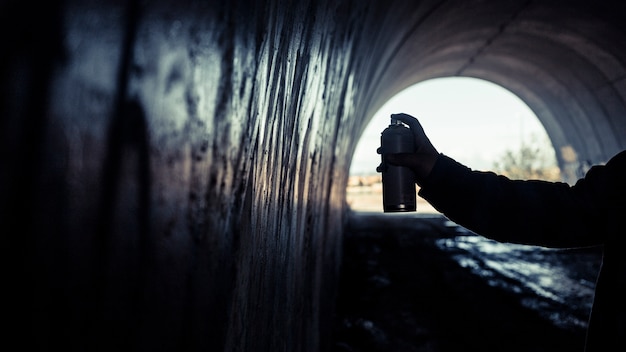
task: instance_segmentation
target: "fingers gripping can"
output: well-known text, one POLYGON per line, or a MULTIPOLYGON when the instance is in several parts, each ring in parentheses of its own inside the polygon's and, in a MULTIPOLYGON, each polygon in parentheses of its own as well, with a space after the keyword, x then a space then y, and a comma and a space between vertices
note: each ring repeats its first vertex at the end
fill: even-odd
POLYGON ((384 154, 397 153, 410 153, 414 152, 414 138, 410 129, 404 125, 401 121, 391 118, 391 124, 381 132, 381 146, 378 151, 381 156, 381 164, 376 170, 382 173, 383 205, 384 212, 409 212, 416 211, 416 198, 415 177, 413 171, 406 167, 391 165, 386 162, 384 154))

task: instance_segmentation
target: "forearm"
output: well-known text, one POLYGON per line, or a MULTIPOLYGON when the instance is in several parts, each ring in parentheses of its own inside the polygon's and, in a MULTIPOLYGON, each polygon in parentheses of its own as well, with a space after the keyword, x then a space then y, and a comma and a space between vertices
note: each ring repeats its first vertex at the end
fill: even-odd
POLYGON ((554 247, 572 247, 598 244, 602 240, 595 237, 593 229, 601 221, 593 216, 599 213, 590 209, 589 199, 585 199, 584 192, 574 192, 568 184, 539 181, 517 181, 489 172, 474 171, 441 154, 431 172, 421 185, 420 195, 453 221, 481 235, 500 241, 554 247))

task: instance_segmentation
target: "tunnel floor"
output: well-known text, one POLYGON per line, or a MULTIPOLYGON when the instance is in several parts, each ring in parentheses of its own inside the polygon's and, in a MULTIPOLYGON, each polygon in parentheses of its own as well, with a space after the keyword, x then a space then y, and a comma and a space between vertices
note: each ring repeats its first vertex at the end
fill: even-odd
POLYGON ((333 350, 337 352, 382 351, 534 351, 583 351, 586 323, 593 296, 593 289, 601 256, 598 248, 567 250, 548 250, 536 247, 514 248, 485 247, 484 239, 452 223, 440 215, 408 216, 352 212, 344 240, 342 269, 333 328, 333 350), (547 268, 553 277, 549 281, 540 273, 547 268), (515 270, 524 262, 529 264, 520 266, 528 270, 515 270))

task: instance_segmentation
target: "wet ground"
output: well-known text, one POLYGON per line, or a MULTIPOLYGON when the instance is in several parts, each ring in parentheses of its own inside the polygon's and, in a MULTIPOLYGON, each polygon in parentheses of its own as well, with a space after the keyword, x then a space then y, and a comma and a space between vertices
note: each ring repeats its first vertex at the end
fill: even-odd
POLYGON ((594 284, 600 262, 601 254, 599 248, 558 250, 527 246, 499 244, 474 234, 438 215, 365 213, 357 211, 351 215, 349 230, 345 237, 342 273, 334 327, 334 352, 379 351, 497 351, 502 352, 583 351, 587 315, 592 303, 594 284))

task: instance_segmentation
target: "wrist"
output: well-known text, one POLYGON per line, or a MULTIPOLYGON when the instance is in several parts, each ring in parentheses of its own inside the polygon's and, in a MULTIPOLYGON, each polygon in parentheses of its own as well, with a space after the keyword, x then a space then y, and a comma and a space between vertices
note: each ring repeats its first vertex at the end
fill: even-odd
POLYGON ((416 154, 419 158, 420 162, 415 164, 413 168, 415 175, 415 179, 417 184, 421 186, 428 177, 432 171, 441 153, 418 153, 416 154))

